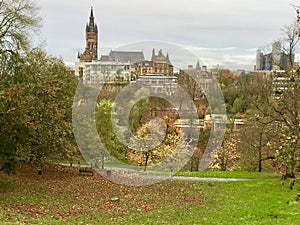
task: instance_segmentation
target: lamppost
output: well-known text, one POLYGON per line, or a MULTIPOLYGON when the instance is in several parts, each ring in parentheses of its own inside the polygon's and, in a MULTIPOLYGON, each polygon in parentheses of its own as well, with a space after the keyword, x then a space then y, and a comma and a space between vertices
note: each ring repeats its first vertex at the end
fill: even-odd
POLYGON ((105 154, 101 153, 101 168, 104 169, 104 155, 105 154))
POLYGON ((150 155, 150 153, 149 148, 146 153, 146 158, 144 167, 144 171, 146 171, 147 166, 149 157, 150 155))

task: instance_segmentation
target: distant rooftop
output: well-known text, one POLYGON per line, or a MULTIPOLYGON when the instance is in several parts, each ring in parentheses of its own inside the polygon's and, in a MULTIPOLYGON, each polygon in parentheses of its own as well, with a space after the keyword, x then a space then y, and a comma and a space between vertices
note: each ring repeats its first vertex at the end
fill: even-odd
POLYGON ((144 60, 144 55, 143 51, 110 51, 109 55, 102 55, 100 59, 100 61, 112 61, 125 62, 129 62, 133 63, 138 62, 144 60))

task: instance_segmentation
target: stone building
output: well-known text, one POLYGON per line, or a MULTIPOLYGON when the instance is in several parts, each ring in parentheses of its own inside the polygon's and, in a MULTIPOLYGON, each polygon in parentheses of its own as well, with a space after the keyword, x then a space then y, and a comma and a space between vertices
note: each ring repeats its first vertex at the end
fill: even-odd
POLYGON ((151 93, 163 93, 169 96, 170 96, 174 95, 177 89, 177 77, 175 76, 166 76, 158 74, 146 74, 142 76, 139 76, 136 82, 144 87, 146 87, 150 92, 151 93))
POLYGON ((128 82, 130 79, 130 65, 134 62, 144 60, 144 55, 142 51, 112 51, 107 55, 101 55, 100 60, 98 60, 98 28, 95 22, 93 8, 91 8, 89 22, 86 26, 86 44, 84 52, 81 54, 78 53, 78 57, 79 61, 75 63, 75 75, 79 76, 85 84, 90 84, 115 81, 128 82))
POLYGON ((138 62, 132 64, 131 69, 131 71, 132 75, 141 76, 139 75, 154 74, 158 74, 168 76, 173 75, 173 72, 174 68, 170 61, 168 53, 166 56, 162 53, 162 49, 161 48, 156 56, 155 49, 153 49, 152 54, 151 60, 142 60, 138 62))
POLYGON ((156 56, 155 51, 155 49, 153 49, 152 54, 152 58, 151 58, 153 70, 154 74, 173 75, 173 66, 170 61, 169 59, 169 55, 167 54, 165 57, 163 53, 161 48, 156 56))
POLYGON ((78 58, 80 62, 88 62, 97 61, 98 59, 98 28, 94 21, 93 8, 91 8, 90 16, 89 18, 89 22, 86 26, 86 31, 85 29, 86 35, 86 44, 84 52, 81 54, 78 53, 78 58))
POLYGON ((124 62, 132 64, 138 62, 143 61, 144 59, 144 55, 143 51, 110 51, 108 55, 101 55, 100 61, 111 62, 124 62))
POLYGON ((163 76, 169 76, 173 75, 173 66, 170 61, 168 53, 166 57, 160 49, 156 55, 155 50, 153 48, 151 60, 149 61, 145 59, 143 51, 115 51, 111 50, 107 55, 102 55, 98 61, 98 28, 95 22, 93 8, 91 8, 89 20, 85 30, 86 34, 86 44, 85 49, 82 54, 77 53, 79 61, 75 63, 75 75, 79 76, 86 84, 98 82, 98 83, 105 82, 109 82, 113 80, 128 82, 128 81, 136 80, 136 77, 147 74, 155 74, 163 76))

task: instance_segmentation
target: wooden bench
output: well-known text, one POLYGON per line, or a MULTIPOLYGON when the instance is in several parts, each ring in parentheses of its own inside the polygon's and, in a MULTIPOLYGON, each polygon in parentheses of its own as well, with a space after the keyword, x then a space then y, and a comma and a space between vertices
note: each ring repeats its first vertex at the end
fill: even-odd
POLYGON ((93 177, 94 173, 94 172, 92 168, 79 168, 79 174, 92 175, 93 177))

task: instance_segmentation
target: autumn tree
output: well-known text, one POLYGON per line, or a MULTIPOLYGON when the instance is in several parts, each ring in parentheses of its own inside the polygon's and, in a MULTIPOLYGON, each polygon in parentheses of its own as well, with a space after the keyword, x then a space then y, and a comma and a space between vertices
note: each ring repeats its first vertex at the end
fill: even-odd
POLYGON ((237 134, 229 131, 226 132, 223 143, 220 149, 216 155, 214 161, 210 164, 209 168, 213 170, 219 170, 223 171, 236 169, 237 167, 240 156, 237 150, 237 146, 239 141, 237 134))
POLYGON ((277 140, 273 142, 274 146, 277 151, 276 156, 283 166, 287 166, 289 170, 288 172, 292 177, 295 176, 295 168, 299 166, 300 158, 300 128, 299 130, 300 118, 300 78, 299 69, 291 69, 286 72, 287 78, 288 79, 285 85, 284 90, 277 98, 276 104, 272 107, 275 112, 276 118, 275 124, 277 131, 278 136, 277 140))
POLYGON ((167 123, 167 127, 160 125, 160 121, 151 121, 143 125, 138 131, 136 135, 139 139, 133 141, 132 145, 135 149, 128 149, 128 159, 132 164, 137 165, 144 166, 145 171, 148 166, 152 166, 158 163, 163 162, 161 166, 164 167, 164 165, 171 164, 175 165, 174 168, 168 168, 171 169, 177 170, 181 168, 176 168, 176 166, 184 166, 185 162, 187 162, 193 150, 185 140, 182 135, 184 134, 179 130, 175 126, 168 123, 168 119, 166 116, 164 119, 167 123), (161 143, 157 146, 154 146, 157 142, 161 143), (162 139, 162 142, 159 141, 162 139))
POLYGON ((280 65, 282 69, 286 70, 293 67, 295 56, 295 51, 298 43, 300 39, 299 34, 299 24, 298 22, 294 22, 293 24, 288 25, 284 25, 282 29, 281 28, 283 36, 280 42, 282 46, 281 47, 282 52, 287 55, 288 58, 287 67, 286 69, 283 65, 280 65))
POLYGON ((28 140, 27 146, 29 159, 34 161, 40 163, 50 159, 69 159, 76 150, 75 142, 72 131, 72 106, 77 82, 74 75, 65 65, 61 60, 47 55, 43 50, 37 49, 33 49, 24 59, 24 63, 21 67, 16 77, 23 86, 25 91, 26 96, 23 107, 26 113, 35 124, 35 132, 33 137, 28 140))
MULTIPOLYGON (((276 139, 275 133, 272 132, 274 120, 274 112, 272 107, 276 101, 273 83, 273 78, 271 75, 268 77, 264 77, 260 74, 253 73, 240 76, 235 82, 225 88, 224 92, 228 115, 230 123, 228 124, 227 133, 234 128, 237 119, 242 119, 243 125, 239 127, 234 136, 239 140, 236 146, 236 152, 240 155, 239 159, 240 167, 249 170, 257 170, 261 173, 263 164, 266 160, 275 159, 274 150, 272 151, 268 145, 271 140, 276 139)), ((225 136, 232 138, 230 134, 225 136)))
MULTIPOLYGON (((18 151, 26 144, 28 137, 32 135, 35 130, 35 124, 25 112, 24 114, 23 102, 24 96, 25 98, 25 93, 21 85, 10 85, 9 87, 5 87, 1 86, 0 93, 0 169, 2 169, 9 173, 15 171, 16 166, 18 162, 18 151)), ((11 81, 3 78, 1 80, 2 84, 11 81)))
POLYGON ((38 15, 38 9, 33 1, 29 0, 2 0, 0 3, 0 76, 9 75, 14 75, 16 67, 16 63, 21 60, 22 54, 25 51, 30 49, 30 41, 32 33, 38 31, 40 24, 41 19, 38 15))
POLYGON ((42 49, 33 49, 24 55, 19 63, 14 75, 10 77, 6 76, 0 78, 7 83, 2 86, 2 92, 0 93, 2 105, 0 124, 3 143, 4 147, 1 153, 6 162, 5 157, 8 152, 15 153, 10 155, 10 159, 30 161, 40 164, 51 159, 69 159, 76 150, 75 142, 72 131, 72 104, 77 82, 72 72, 64 64, 62 60, 49 56, 42 49), (14 121, 9 125, 9 121, 14 121))
POLYGON ((0 104, 0 162, 0 167, 8 171, 13 171, 18 160, 16 156, 18 151, 26 141, 28 135, 30 135, 34 129, 34 125, 29 117, 24 111, 23 105, 26 94, 22 85, 18 84, 15 78, 22 59, 24 52, 30 48, 30 40, 32 31, 37 31, 40 25, 40 19, 37 14, 38 11, 35 3, 29 0, 7 0, 5 1, 0 1, 0 104))

